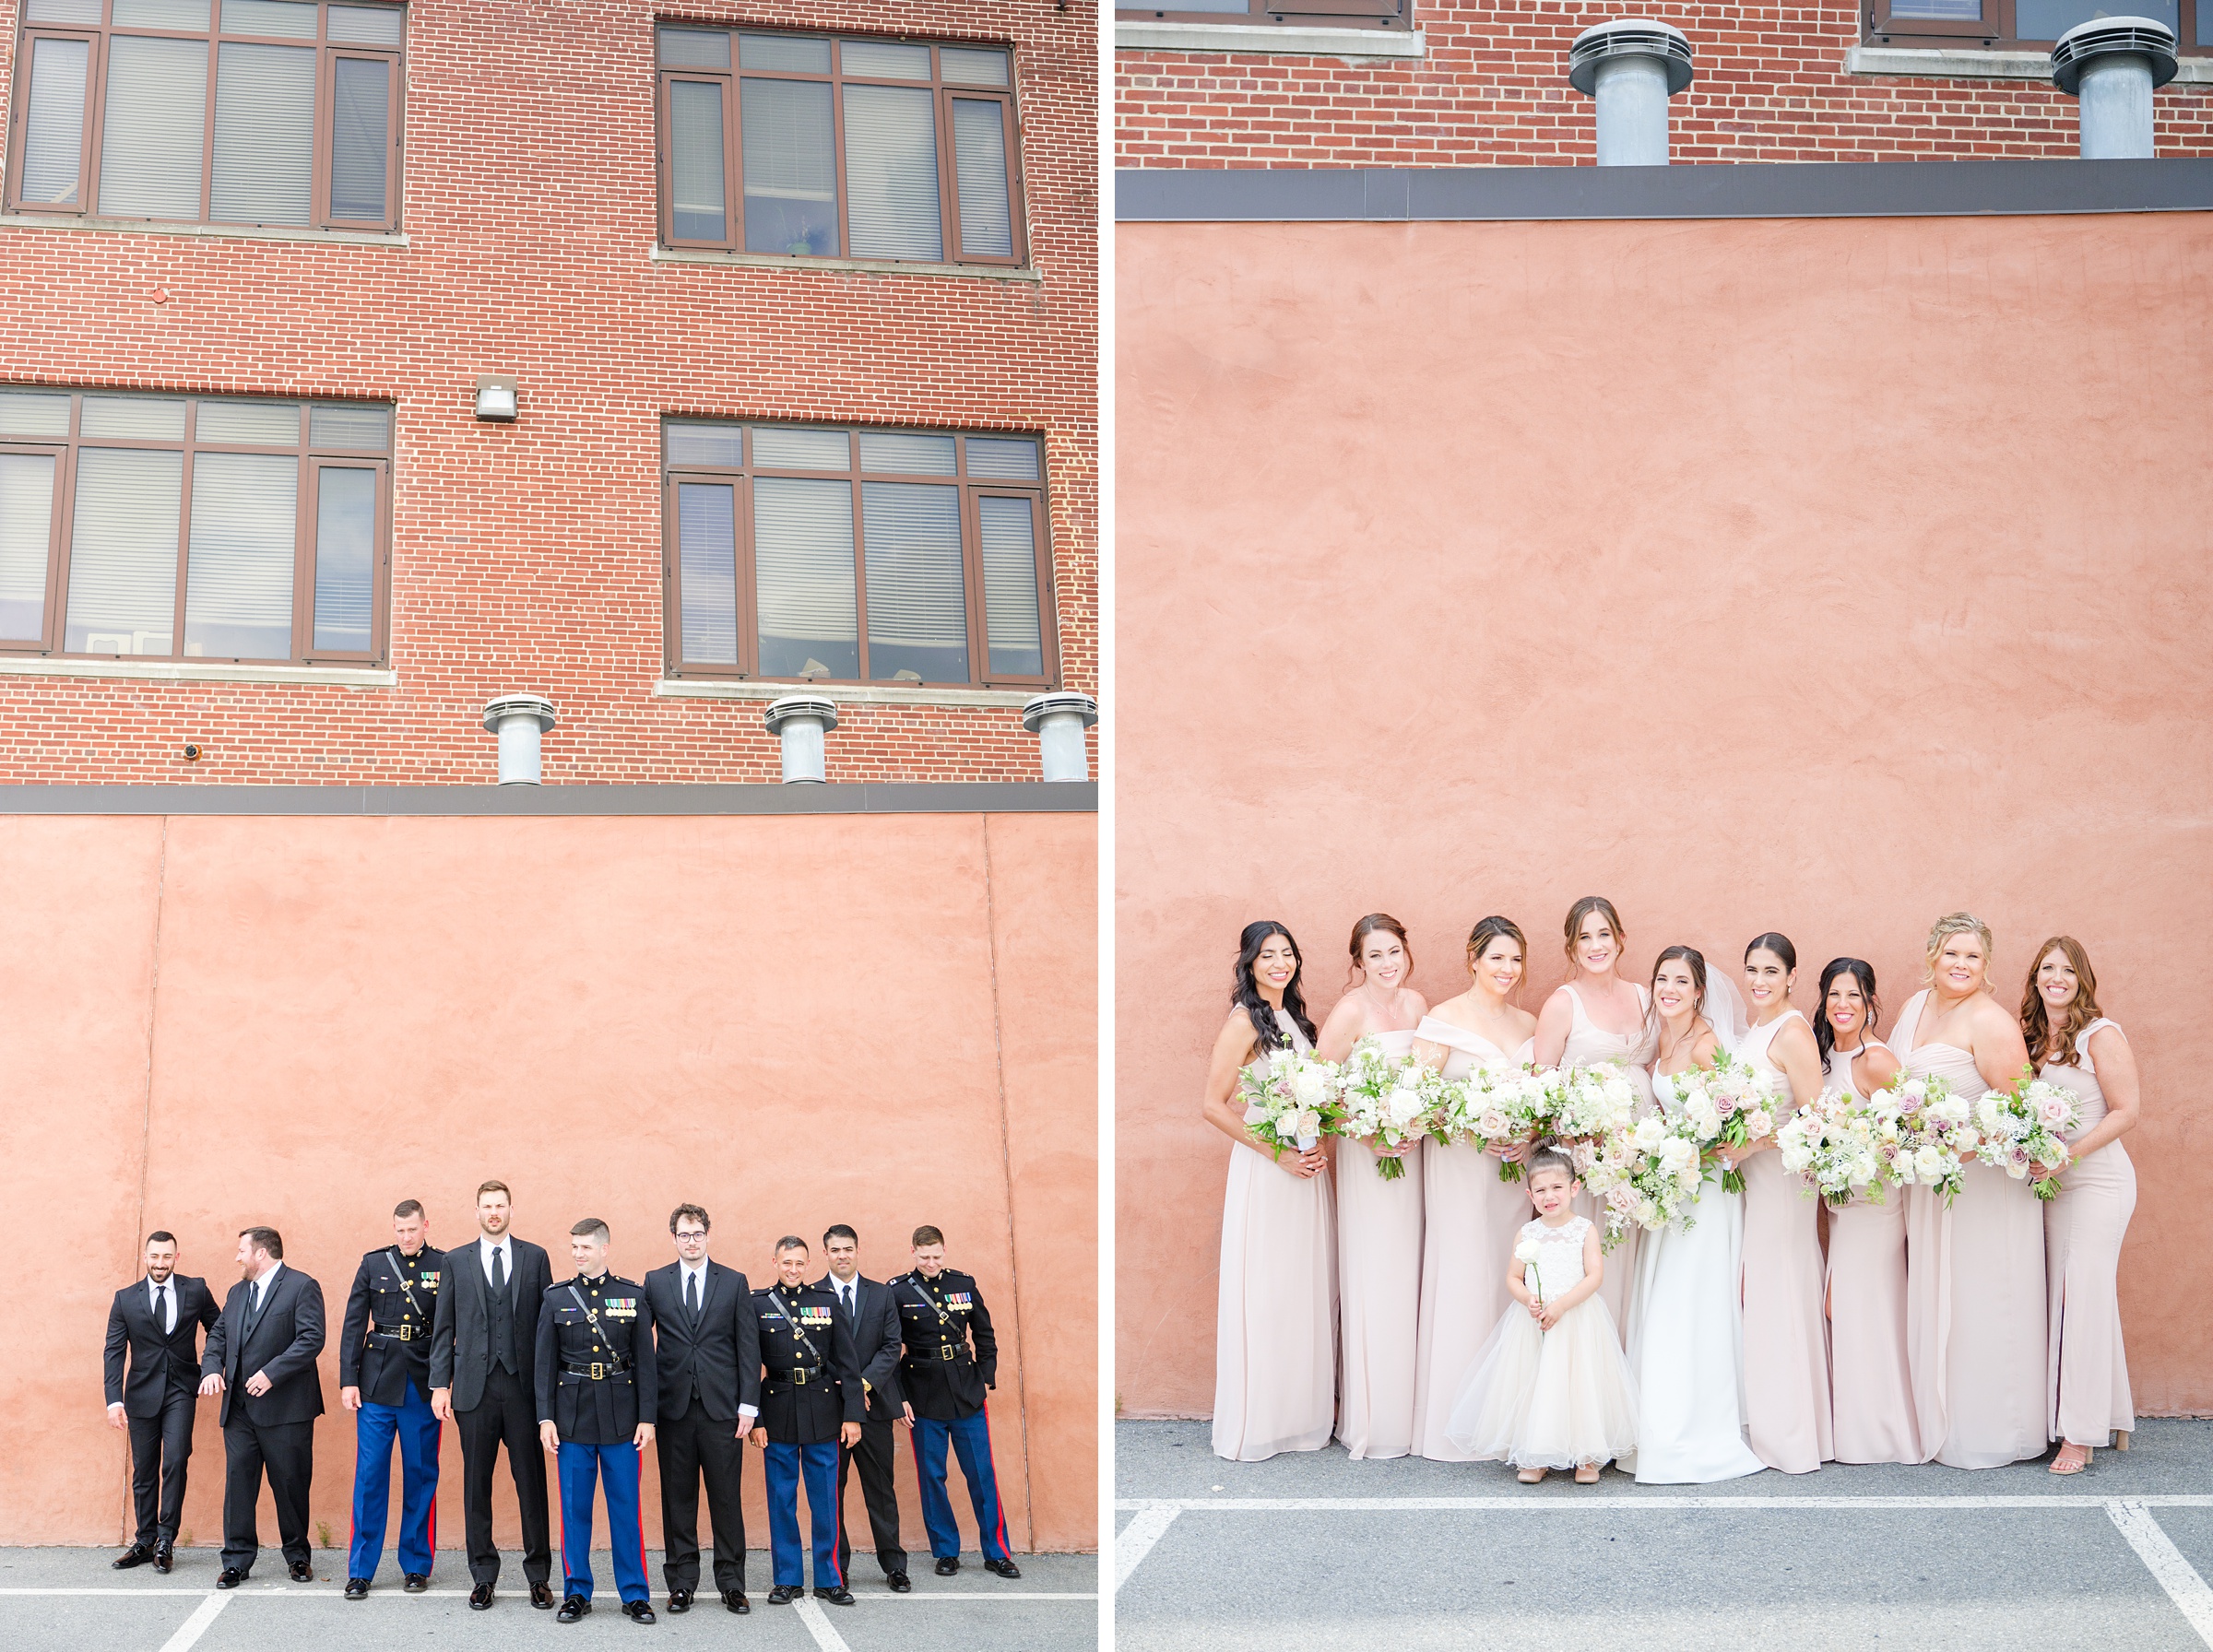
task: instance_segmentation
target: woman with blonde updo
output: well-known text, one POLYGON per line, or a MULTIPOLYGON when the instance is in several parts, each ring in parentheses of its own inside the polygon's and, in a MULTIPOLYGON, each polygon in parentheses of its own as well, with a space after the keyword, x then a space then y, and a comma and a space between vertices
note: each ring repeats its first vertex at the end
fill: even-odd
MULTIPOLYGON (((1987 1468, 2041 1457, 2046 1447, 2046 1294, 2043 1212, 2029 1183, 1979 1161, 1964 1166, 1961 1190, 1948 1208, 1940 1193, 1921 1186, 1905 1188, 1908 1232, 1908 1351, 1920 1446, 1925 1457, 1959 1468, 1987 1468)), ((1908 1079, 1940 1077, 1969 1101, 2018 1081, 2029 1056, 2020 1026, 1987 990, 1993 944, 1988 926, 1966 913, 1952 913, 1933 926, 1926 950, 1930 985, 1905 1005, 1889 1043, 1908 1079)))

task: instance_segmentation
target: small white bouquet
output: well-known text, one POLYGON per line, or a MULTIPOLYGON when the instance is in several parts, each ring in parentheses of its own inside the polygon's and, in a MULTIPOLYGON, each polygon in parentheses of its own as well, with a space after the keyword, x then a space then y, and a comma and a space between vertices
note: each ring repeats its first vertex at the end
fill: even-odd
POLYGON ((1265 1064, 1241 1069, 1239 1097, 1246 1104, 1244 1122, 1278 1160, 1285 1149, 1303 1152, 1313 1148, 1336 1117, 1335 1065, 1287 1046, 1271 1052, 1265 1064))
POLYGON ((1543 1248, 1535 1239, 1522 1238, 1516 1245, 1513 1253, 1515 1259, 1524 1265, 1524 1280, 1538 1303, 1543 1304, 1542 1278, 1538 1268, 1543 1248))
POLYGON ((1893 1178, 1890 1167, 1901 1150, 1902 1132, 1895 1101, 1864 1102, 1852 1092, 1831 1087, 1781 1125, 1775 1132, 1783 1168, 1800 1177, 1809 1197, 1819 1197, 1832 1207, 1844 1207, 1862 1198, 1880 1205, 1893 1178))
POLYGON ((1330 1133, 1367 1143, 1377 1150, 1377 1173, 1385 1180, 1402 1178, 1405 1165, 1396 1152, 1427 1131, 1433 1109, 1440 1099, 1441 1080, 1432 1069, 1410 1056, 1391 1056, 1371 1035, 1358 1041, 1336 1071, 1337 1115, 1330 1133))
POLYGON ((1940 1076, 1908 1077, 1901 1073, 1892 1085, 1871 1100, 1870 1108, 1888 1109, 1896 1118, 1900 1133, 1898 1153, 1890 1162, 1891 1179, 1902 1186, 1923 1186, 1942 1191, 1948 1208, 1961 1187, 1963 1157, 1980 1150, 1982 1141, 1969 1103, 1940 1076))
POLYGON ((2024 1068, 2022 1078, 2007 1089, 1987 1091, 1976 1105, 1976 1122, 1983 1139, 1981 1157, 2017 1180, 2033 1177, 2032 1189, 2040 1200, 2049 1201, 2060 1192, 2060 1174, 2073 1158, 2066 1136, 2080 1127, 2079 1106, 2073 1091, 2034 1077, 2033 1068, 2024 1068))

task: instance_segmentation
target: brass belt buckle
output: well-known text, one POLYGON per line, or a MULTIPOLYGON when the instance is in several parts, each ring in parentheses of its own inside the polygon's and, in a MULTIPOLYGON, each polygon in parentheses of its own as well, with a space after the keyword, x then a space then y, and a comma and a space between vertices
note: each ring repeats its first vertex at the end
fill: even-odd
POLYGON ((404 1342, 411 1341, 412 1338, 411 1334, 413 1328, 411 1323, 403 1323, 396 1332, 398 1339, 404 1342))
POLYGON ((957 1349, 953 1345, 941 1345, 939 1351, 939 1356, 942 1362, 950 1362, 957 1358, 957 1349))
POLYGON ((591 1364, 590 1371, 591 1378, 596 1381, 604 1380, 606 1374, 606 1368, 603 1363, 595 1362, 591 1364))
POLYGON ((796 1385, 804 1386, 809 1380, 811 1374, 811 1368, 801 1367, 794 1369, 793 1379, 796 1385))

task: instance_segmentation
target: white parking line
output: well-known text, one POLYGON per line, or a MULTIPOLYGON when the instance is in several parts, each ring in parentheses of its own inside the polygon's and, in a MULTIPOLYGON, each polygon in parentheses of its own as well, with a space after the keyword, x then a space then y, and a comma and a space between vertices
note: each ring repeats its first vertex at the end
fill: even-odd
POLYGON ((819 1601, 811 1597, 801 1596, 793 1602, 799 1615, 822 1652, 851 1652, 851 1648, 832 1624, 819 1601))
POLYGON ((1117 1593, 1182 1510, 1182 1506, 1171 1502, 1158 1502, 1143 1504, 1118 1504, 1119 1508, 1138 1507, 1138 1514, 1114 1539, 1116 1560, 1116 1589, 1117 1593))
POLYGON ((209 1593, 186 1621, 162 1646, 160 1652, 186 1652, 198 1642, 216 1618, 223 1611, 230 1599, 229 1593, 209 1593))
POLYGON ((2113 1500, 2108 1504, 2107 1514, 2200 1638, 2213 1648, 2213 1591, 2155 1521, 2148 1507, 2150 1498, 2113 1500))
POLYGON ((2108 1509, 2124 1501, 2146 1507, 2213 1507, 2213 1494, 2148 1494, 2131 1499, 2069 1494, 2000 1496, 1867 1496, 1627 1495, 1601 1493, 1588 1496, 1389 1497, 1365 1498, 1247 1498, 1210 1497, 1118 1500, 1120 1510, 1260 1512, 1294 1511, 1380 1512, 1518 1512, 1538 1514, 1575 1513, 1599 1509, 1610 1512, 1761 1509, 1826 1511, 2108 1509))
MULTIPOLYGON (((1096 1591, 935 1590, 901 1595, 871 1590, 856 1592, 856 1599, 914 1603, 941 1600, 1051 1600, 1096 1601, 1096 1591)), ((0 1597, 201 1597, 210 1594, 207 1589, 184 1587, 0 1587, 0 1597)), ((342 1594, 332 1590, 306 1591, 272 1585, 258 1588, 243 1587, 234 1592, 237 1598, 332 1601, 344 1599, 342 1594)), ((395 1589, 371 1592, 370 1599, 465 1599, 468 1590, 429 1590, 412 1597, 395 1589)), ((233 1591, 212 1598, 224 1601, 233 1597, 233 1591)))

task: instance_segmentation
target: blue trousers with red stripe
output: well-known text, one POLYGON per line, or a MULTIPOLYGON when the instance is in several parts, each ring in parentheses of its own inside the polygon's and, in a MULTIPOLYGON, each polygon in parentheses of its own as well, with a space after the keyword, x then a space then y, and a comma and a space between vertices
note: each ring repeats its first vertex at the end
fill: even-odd
POLYGON ((645 1568, 639 1494, 641 1464, 634 1444, 592 1445, 563 1440, 559 1446, 558 1461, 562 1518, 562 1546, 565 1593, 590 1600, 594 1591, 591 1557, 595 1481, 604 1483, 615 1580, 623 1602, 648 1600, 650 1593, 645 1568))
POLYGON ((961 1538, 947 1487, 947 1446, 950 1441, 968 1487, 986 1557, 996 1561, 1009 1558, 1003 1516, 997 1489, 987 1410, 971 1417, 951 1422, 916 1417, 912 1431, 921 1503, 932 1555, 937 1559, 958 1558, 961 1538))
POLYGON ((435 1546, 435 1502, 442 1426, 427 1400, 410 1381, 406 1386, 403 1405, 396 1408, 363 1401, 357 1414, 357 1451, 349 1577, 373 1578, 381 1563, 389 1509, 391 1454, 396 1436, 399 1443, 403 1487, 401 1521, 396 1550, 401 1573, 428 1575, 433 1568, 435 1546))
POLYGON ((806 1583, 798 1508, 799 1481, 804 1476, 812 1538, 814 1587, 842 1587, 846 1581, 837 1555, 837 1493, 838 1444, 835 1440, 803 1445, 772 1442, 765 1447, 764 1483, 770 1520, 774 1586, 799 1587, 806 1583))

